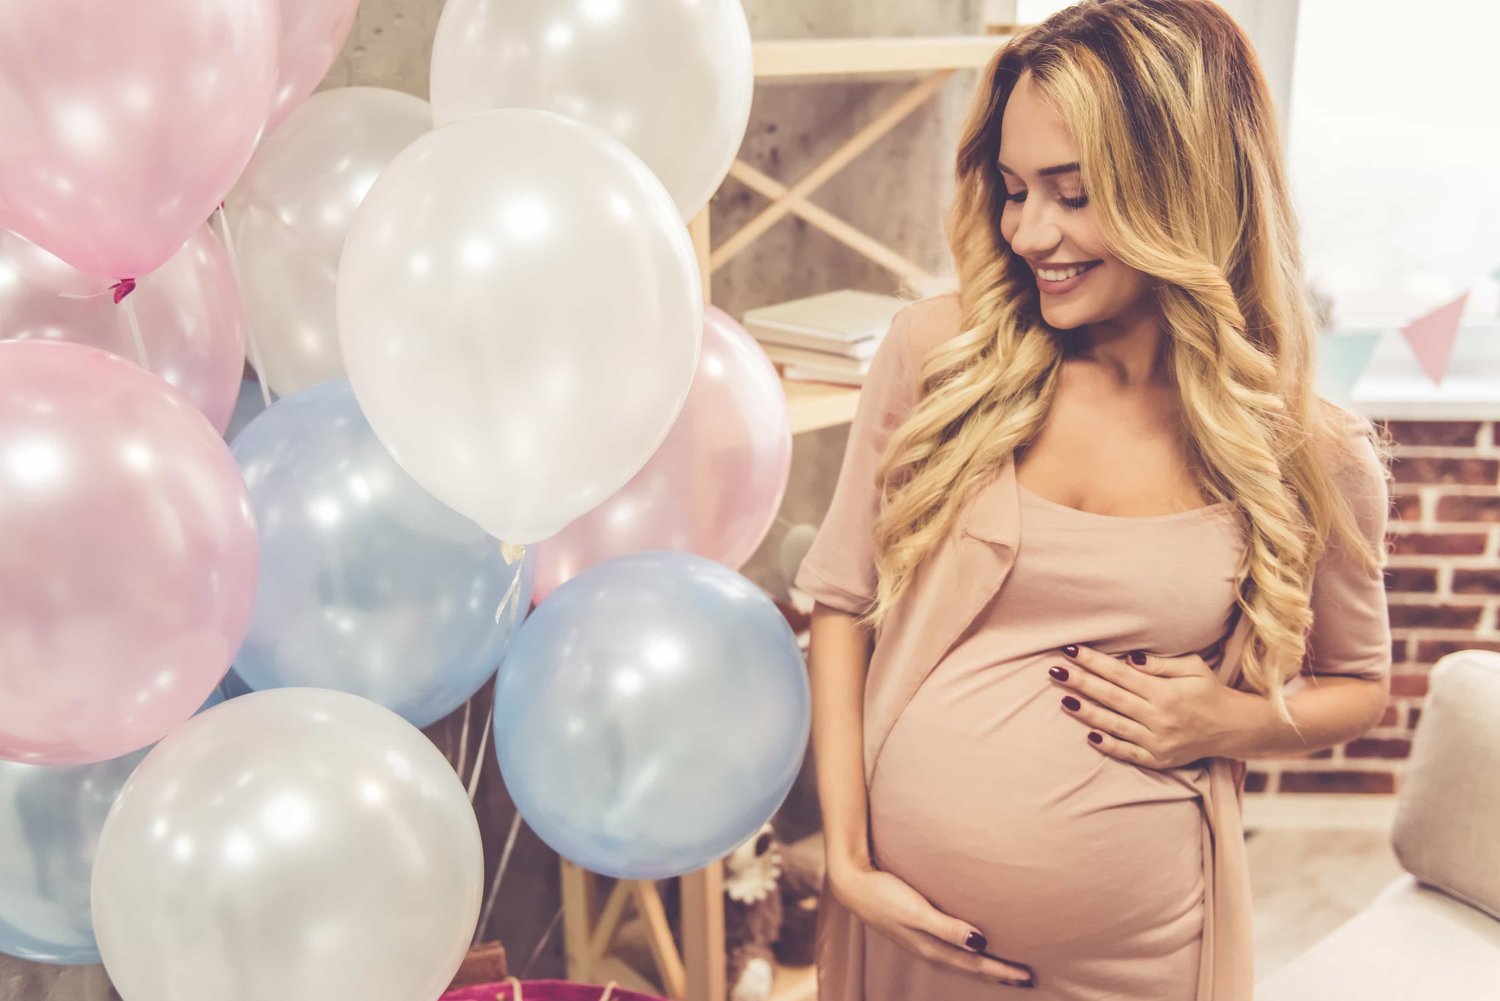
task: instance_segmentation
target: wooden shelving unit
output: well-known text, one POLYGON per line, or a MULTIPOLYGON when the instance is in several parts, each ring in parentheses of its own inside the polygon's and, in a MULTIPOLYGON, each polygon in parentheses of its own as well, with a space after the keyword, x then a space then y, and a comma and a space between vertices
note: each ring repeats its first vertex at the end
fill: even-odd
MULTIPOLYGON (((716 246, 711 245, 707 208, 689 224, 703 273, 705 303, 711 300, 711 275, 787 215, 797 216, 909 282, 920 285, 934 277, 896 251, 809 201, 810 194, 931 98, 956 71, 983 67, 1011 35, 993 33, 973 36, 775 40, 754 43, 754 63, 758 86, 780 82, 917 76, 917 81, 886 109, 792 185, 785 184, 736 159, 729 176, 769 199, 768 206, 716 246)), ((718 862, 681 877, 680 944, 671 930, 656 881, 617 881, 603 900, 598 877, 565 859, 561 860, 567 977, 578 982, 603 983, 613 980, 625 988, 682 1001, 726 1001, 723 866, 718 862), (652 974, 639 968, 649 962, 652 974)), ((860 390, 831 384, 782 380, 794 434, 842 424, 852 419, 860 390)), ((816 968, 779 968, 771 1001, 815 1001, 816 968)))

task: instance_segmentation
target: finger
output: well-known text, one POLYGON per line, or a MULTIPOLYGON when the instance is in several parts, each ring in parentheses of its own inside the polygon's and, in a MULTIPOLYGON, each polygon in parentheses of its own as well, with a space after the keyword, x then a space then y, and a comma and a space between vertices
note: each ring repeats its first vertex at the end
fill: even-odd
POLYGON ((1088 726, 1124 741, 1144 747, 1149 743, 1152 733, 1147 727, 1135 720, 1093 702, 1074 699, 1077 709, 1071 708, 1068 697, 1064 697, 1060 704, 1064 712, 1075 717, 1088 726))
MULTIPOLYGON (((1099 671, 1075 666, 1071 669, 1057 665, 1061 670, 1049 669, 1048 674, 1055 683, 1080 694, 1090 700, 1127 716, 1139 718, 1149 714, 1152 704, 1150 698, 1142 696, 1128 686, 1118 683, 1126 680, 1131 669, 1116 662, 1114 667, 1099 671)), ((1137 687, 1141 687, 1142 677, 1137 674, 1130 678, 1137 687)))
POLYGON ((988 942, 983 933, 968 923, 946 914, 935 907, 913 888, 903 883, 909 926, 922 935, 935 947, 932 958, 975 972, 986 972, 998 978, 1011 980, 1026 979, 1031 972, 1023 967, 1009 967, 988 952, 988 942))
POLYGON ((1117 687, 1138 697, 1149 697, 1149 684, 1142 676, 1145 671, 1126 661, 1131 652, 1120 655, 1106 654, 1088 647, 1071 645, 1062 648, 1063 654, 1076 665, 1085 669, 1081 672, 1073 671, 1068 672, 1084 678, 1090 675, 1106 680, 1117 687), (1069 650, 1076 650, 1075 654, 1069 656, 1069 650))
POLYGON ((1162 766, 1154 757, 1139 746, 1093 728, 1088 734, 1090 745, 1104 754, 1145 767, 1158 768, 1162 766))
POLYGON ((1026 966, 1006 962, 989 953, 978 953, 958 948, 918 930, 913 930, 912 934, 917 939, 911 947, 917 954, 933 962, 942 964, 961 971, 1012 984, 1034 979, 1032 972, 1026 966))

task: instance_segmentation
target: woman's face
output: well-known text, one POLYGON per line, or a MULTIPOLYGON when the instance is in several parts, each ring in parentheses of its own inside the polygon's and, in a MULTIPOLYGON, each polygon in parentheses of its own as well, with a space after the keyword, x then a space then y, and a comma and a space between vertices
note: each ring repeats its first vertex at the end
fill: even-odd
POLYGON ((1003 114, 998 161, 1006 194, 999 229, 1012 251, 1027 261, 1038 289, 1043 319, 1054 328, 1071 329, 1089 324, 1112 323, 1127 326, 1150 302, 1148 277, 1107 253, 1078 174, 1076 152, 1059 116, 1040 99, 1029 72, 1023 74, 1009 97, 1003 114), (1079 264, 1089 264, 1088 269, 1075 276, 1079 264))

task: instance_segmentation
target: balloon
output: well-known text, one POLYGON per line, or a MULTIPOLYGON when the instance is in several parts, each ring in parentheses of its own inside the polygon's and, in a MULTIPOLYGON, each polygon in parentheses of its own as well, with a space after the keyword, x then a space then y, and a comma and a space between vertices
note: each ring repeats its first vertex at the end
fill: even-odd
POLYGON ((224 247, 206 225, 199 227, 167 264, 141 279, 127 300, 115 303, 110 280, 83 273, 16 234, 0 229, 0 339, 51 339, 95 346, 139 365, 141 357, 125 309, 135 310, 147 367, 183 392, 221 433, 229 423, 245 362, 245 340, 240 293, 224 247))
POLYGON ((554 111, 606 131, 626 145, 652 169, 670 191, 682 217, 690 218, 706 205, 727 174, 743 141, 750 114, 754 80, 750 30, 740 0, 635 0, 627 4, 559 3, 555 0, 448 0, 440 18, 432 52, 430 94, 438 125, 500 107, 526 107, 554 111))
POLYGON ((787 486, 791 463, 792 435, 784 391, 774 366, 752 336, 720 308, 705 306, 704 342, 687 401, 667 437, 644 468, 619 492, 537 546, 537 602, 585 567, 617 555, 656 549, 687 550, 738 569, 755 552, 774 522, 787 486))
POLYGON ((427 102, 397 91, 371 87, 352 87, 319 92, 293 111, 283 126, 266 138, 226 202, 244 295, 267 383, 280 396, 344 374, 335 321, 335 283, 340 254, 354 213, 381 169, 400 151, 433 126, 427 102))
POLYGON ((279 689, 240 696, 192 719, 160 741, 127 782, 101 831, 92 883, 93 921, 105 968, 124 1001, 166 1001, 231 994, 237 1001, 415 1001, 435 998, 445 989, 465 956, 478 917, 483 879, 480 831, 470 802, 451 765, 427 738, 388 710, 347 693, 315 689, 279 689))
POLYGON ((515 108, 476 116, 428 132, 395 158, 377 179, 356 215, 340 262, 337 293, 338 328, 349 379, 375 432, 406 471, 438 499, 513 545, 539 541, 610 496, 644 466, 670 428, 688 393, 702 336, 701 278, 689 236, 664 188, 629 150, 597 130, 547 112, 515 108))
POLYGON ((114 278, 137 277, 154 271, 170 259, 219 204, 247 163, 265 122, 276 74, 277 0, 152 0, 123 10, 91 0, 0 0, 0 219, 0 223, 87 273, 114 278))
POLYGON ((166 382, 102 350, 68 343, 0 341, 0 539, 0 732, 0 758, 39 764, 74 764, 111 759, 153 742, 196 710, 224 674, 243 637, 252 611, 257 559, 256 531, 245 486, 233 457, 213 426, 166 382))
MULTIPOLYGON (((98 964, 100 959, 92 928, 89 887, 98 834, 124 782, 147 753, 144 749, 106 761, 76 766, 46 766, 0 761, 0 952, 34 961, 61 964, 98 964)), ((225 697, 216 687, 201 709, 219 704, 225 697)))
POLYGON ((266 129, 268 134, 286 120, 288 116, 321 82, 341 50, 351 30, 358 7, 358 0, 279 0, 280 28, 278 50, 279 71, 266 129))
POLYGON ((308 686, 352 692, 392 709, 418 728, 431 725, 465 703, 495 672, 511 636, 529 606, 534 560, 506 565, 497 540, 426 493, 392 459, 370 429, 346 379, 317 385, 282 399, 248 425, 234 441, 233 452, 242 469, 260 530, 261 560, 255 612, 234 670, 251 689, 308 686), (507 603, 508 589, 519 573, 520 580, 507 603))
POLYGON ((495 692, 494 745, 505 784, 526 823, 555 851, 593 872, 628 879, 657 879, 693 871, 727 854, 758 830, 783 803, 803 761, 810 731, 810 689, 803 659, 791 629, 769 598, 736 571, 694 554, 662 551, 630 554, 594 565, 558 589, 523 622, 499 671, 495 692))

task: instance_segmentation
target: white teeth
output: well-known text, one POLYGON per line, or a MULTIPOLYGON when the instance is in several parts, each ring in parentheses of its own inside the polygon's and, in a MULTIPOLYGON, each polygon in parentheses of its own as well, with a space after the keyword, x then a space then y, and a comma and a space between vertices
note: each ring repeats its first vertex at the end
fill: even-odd
POLYGON ((1054 270, 1038 269, 1037 274, 1045 280, 1052 281, 1062 281, 1080 274, 1093 265, 1083 265, 1062 270, 1054 270))

